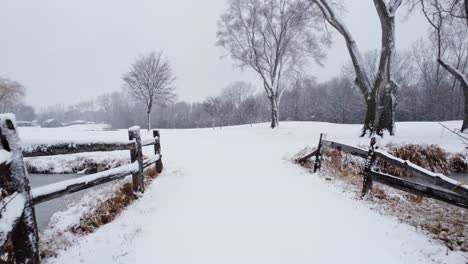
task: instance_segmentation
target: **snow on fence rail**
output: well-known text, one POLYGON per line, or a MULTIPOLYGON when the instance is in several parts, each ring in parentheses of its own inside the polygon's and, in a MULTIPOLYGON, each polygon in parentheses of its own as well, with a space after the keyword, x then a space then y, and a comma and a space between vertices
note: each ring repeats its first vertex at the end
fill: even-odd
POLYGON ((16 263, 39 263, 38 232, 33 205, 72 193, 132 175, 135 197, 144 192, 143 169, 155 164, 156 172, 161 173, 163 168, 159 131, 153 131, 153 138, 142 141, 139 127, 133 127, 129 129, 129 141, 110 143, 79 143, 39 144, 22 150, 16 128, 14 115, 8 114, 0 114, 0 253, 1 257, 5 252, 5 246, 9 240, 13 246, 14 256, 16 263), (80 153, 85 152, 112 151, 129 149, 131 163, 102 172, 44 186, 31 190, 23 157, 33 157, 80 153), (144 160, 143 156, 142 147, 154 145, 154 155, 144 160))
POLYGON ((359 157, 366 159, 363 175, 363 186, 361 196, 362 198, 371 193, 373 181, 407 192, 418 195, 439 200, 451 204, 466 208, 468 208, 468 185, 457 181, 439 173, 434 173, 414 164, 409 161, 398 158, 380 149, 376 145, 376 139, 372 138, 369 150, 367 150, 324 139, 324 133, 320 137, 318 147, 309 154, 297 160, 297 162, 302 163, 315 156, 314 173, 321 168, 321 162, 323 158, 323 148, 331 148, 359 157), (408 177, 402 178, 381 172, 377 165, 377 159, 397 167, 404 169, 408 177))

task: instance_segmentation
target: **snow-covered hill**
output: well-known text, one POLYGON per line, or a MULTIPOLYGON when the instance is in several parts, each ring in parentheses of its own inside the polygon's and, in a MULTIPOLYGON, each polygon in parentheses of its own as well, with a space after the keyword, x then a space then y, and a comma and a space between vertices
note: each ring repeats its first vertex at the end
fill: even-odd
MULTIPOLYGON (((211 129, 161 130, 162 150, 165 170, 147 191, 143 197, 134 203, 113 222, 102 227, 92 234, 85 237, 69 250, 60 252, 57 258, 47 259, 49 263, 272 263, 467 263, 468 257, 461 252, 450 252, 439 242, 431 240, 413 228, 394 219, 375 212, 364 202, 355 200, 341 189, 291 163, 289 159, 304 146, 316 146, 320 132, 327 133, 329 139, 356 145, 368 145, 369 138, 359 138, 360 125, 345 125, 310 122, 282 122, 280 128, 274 130, 268 129, 268 124, 211 129)), ((397 123, 397 137, 385 137, 384 143, 422 143, 439 144, 448 151, 459 152, 465 150, 459 139, 436 123, 415 122, 411 123, 397 123)), ((20 133, 26 144, 37 143, 45 136, 49 142, 80 139, 101 140, 122 140, 127 138, 127 131, 97 131, 77 130, 64 134, 60 129, 21 128, 20 133)), ((443 123, 454 128, 461 126, 459 121, 443 123)))

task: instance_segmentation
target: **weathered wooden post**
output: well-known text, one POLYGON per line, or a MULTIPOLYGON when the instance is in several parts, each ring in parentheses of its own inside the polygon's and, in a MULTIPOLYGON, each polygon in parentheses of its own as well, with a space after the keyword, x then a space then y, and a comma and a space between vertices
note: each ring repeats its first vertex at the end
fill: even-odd
POLYGON ((142 146, 140 132, 140 126, 135 126, 128 129, 129 136, 129 140, 135 140, 135 148, 130 150, 131 158, 132 163, 136 161, 138 162, 138 166, 139 168, 138 172, 132 174, 133 184, 133 189, 136 198, 139 194, 144 193, 143 164, 143 159, 142 146))
POLYGON ((370 175, 373 166, 374 166, 376 159, 374 151, 376 146, 376 138, 372 136, 371 140, 370 145, 366 159, 365 168, 364 167, 363 178, 363 186, 361 194, 361 198, 365 198, 368 194, 372 195, 372 186, 373 182, 370 175))
POLYGON ((17 192, 23 195, 26 200, 24 210, 21 218, 12 231, 11 235, 16 263, 31 263, 35 264, 40 262, 38 244, 38 232, 34 209, 30 193, 30 187, 25 163, 24 163, 21 144, 16 128, 15 117, 10 114, 2 114, 0 117, 0 126, 1 148, 12 156, 10 164, 6 165, 8 169, 4 170, 5 174, 0 175, 0 187, 9 193, 17 192))
POLYGON ((157 160, 155 164, 155 168, 157 173, 161 173, 163 169, 163 165, 162 160, 161 150, 160 135, 159 130, 153 130, 153 136, 155 139, 154 149, 154 153, 159 155, 159 159, 157 160))
POLYGON ((315 160, 314 167, 314 173, 321 168, 321 163, 322 147, 322 143, 323 133, 320 134, 319 143, 317 149, 315 160))

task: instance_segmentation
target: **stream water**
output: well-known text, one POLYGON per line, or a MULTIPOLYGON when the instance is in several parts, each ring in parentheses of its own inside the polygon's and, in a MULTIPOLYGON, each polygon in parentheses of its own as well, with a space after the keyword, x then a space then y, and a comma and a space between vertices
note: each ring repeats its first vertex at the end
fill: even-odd
MULTIPOLYGON (((71 202, 76 201, 82 197, 87 190, 84 190, 79 192, 75 193, 56 199, 36 205, 35 208, 36 218, 39 230, 43 230, 47 226, 50 219, 54 213, 62 210, 67 208, 67 205, 71 202)), ((74 178, 79 177, 84 175, 68 174, 29 174, 29 178, 30 182, 32 188, 38 187, 49 184, 74 178)))

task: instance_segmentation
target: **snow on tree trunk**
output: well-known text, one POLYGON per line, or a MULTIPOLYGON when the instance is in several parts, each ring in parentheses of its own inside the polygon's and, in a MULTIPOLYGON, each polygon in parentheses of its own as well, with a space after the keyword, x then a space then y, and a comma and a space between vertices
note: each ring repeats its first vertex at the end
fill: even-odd
POLYGON ((369 131, 373 131, 374 129, 374 123, 376 111, 376 104, 375 99, 373 96, 369 96, 366 101, 366 115, 365 117, 364 126, 362 130, 362 135, 360 136, 365 136, 368 130, 369 131))
POLYGON ((387 83, 383 84, 379 84, 380 87, 376 89, 371 98, 367 103, 367 112, 362 135, 365 135, 368 130, 371 134, 375 133, 382 136, 385 130, 389 131, 390 135, 394 135, 395 105, 396 107, 396 90, 397 86, 393 83, 387 83))
POLYGON ((466 87, 463 89, 464 99, 464 117, 462 126, 461 131, 463 132, 468 129, 468 87, 466 87))
POLYGON ((394 132, 396 97, 396 93, 398 85, 392 80, 392 61, 394 57, 395 49, 395 13, 402 1, 392 1, 391 7, 382 0, 374 0, 375 7, 379 16, 382 31, 381 44, 381 50, 379 66, 370 99, 371 107, 368 106, 366 118, 366 122, 363 128, 363 136, 368 131, 372 134, 377 134, 382 136, 386 129, 392 136, 394 132), (374 111, 374 113, 369 113, 369 111, 374 111))
POLYGON ((271 128, 273 129, 279 126, 279 102, 277 98, 278 97, 274 95, 269 97, 271 106, 271 128))
POLYGON ((453 76, 458 80, 462 88, 464 95, 464 101, 465 99, 464 106, 464 117, 462 126, 461 130, 462 132, 468 129, 468 78, 460 71, 456 68, 450 64, 446 62, 441 58, 438 58, 437 62, 453 76))

